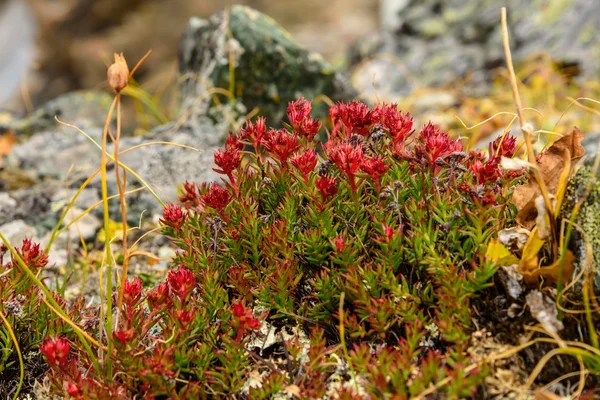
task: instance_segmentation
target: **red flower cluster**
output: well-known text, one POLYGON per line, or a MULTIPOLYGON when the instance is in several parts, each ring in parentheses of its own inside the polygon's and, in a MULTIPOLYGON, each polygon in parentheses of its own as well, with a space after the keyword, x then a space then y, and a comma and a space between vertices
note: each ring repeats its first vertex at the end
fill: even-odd
POLYGON ((339 253, 343 252, 346 247, 346 245, 342 236, 337 236, 334 243, 336 248, 336 251, 339 253))
POLYGON ((264 137, 262 143, 272 157, 277 159, 285 170, 286 169, 288 157, 300 148, 297 135, 291 133, 285 129, 275 129, 271 128, 264 137))
POLYGON ((312 119, 310 115, 312 108, 312 103, 301 97, 296 101, 289 103, 287 110, 288 117, 291 125, 298 133, 306 137, 309 142, 313 140, 314 137, 321 127, 320 121, 312 119))
MULTIPOLYGON (((32 240, 28 238, 25 238, 20 249, 16 249, 16 251, 22 259, 25 264, 30 268, 35 270, 36 269, 42 268, 47 265, 48 261, 48 257, 44 250, 40 250, 40 245, 36 243, 32 242, 32 240)), ((13 265, 16 265, 16 261, 17 260, 13 261, 13 265)))
POLYGON ((209 189, 207 193, 200 197, 200 202, 204 205, 213 208, 218 211, 222 211, 227 204, 231 201, 232 197, 230 193, 227 189, 220 186, 213 182, 209 189))
POLYGON ((378 121, 382 128, 386 130, 394 141, 395 142, 403 142, 407 137, 413 133, 413 121, 410 113, 402 114, 397 108, 396 104, 383 104, 376 106, 373 112, 374 116, 374 119, 378 121))
POLYGON ((176 313, 176 317, 178 321, 183 325, 181 326, 185 326, 191 322, 194 318, 195 314, 193 310, 178 310, 176 313))
POLYGON ((181 302, 185 302, 192 291, 196 285, 196 280, 190 270, 180 265, 177 270, 173 270, 169 271, 168 276, 168 282, 170 286, 171 291, 180 298, 181 302))
POLYGON ((240 149, 243 148, 243 144, 230 132, 226 141, 225 150, 219 149, 214 152, 214 163, 221 169, 214 168, 213 170, 218 173, 226 175, 237 192, 238 189, 236 183, 233 173, 241 164, 241 156, 240 149))
POLYGON ((263 117, 259 117, 254 125, 251 121, 247 121, 244 126, 241 130, 241 139, 250 141, 258 155, 259 153, 259 147, 263 140, 264 135, 266 131, 266 119, 263 117))
POLYGON ((225 150, 218 149, 214 153, 214 158, 215 164, 221 169, 214 168, 213 170, 218 173, 227 175, 232 180, 232 174, 239 166, 241 162, 241 156, 240 152, 237 148, 233 147, 226 147, 225 150))
POLYGON ((183 185, 182 194, 178 199, 181 204, 187 209, 189 209, 193 207, 197 207, 199 204, 199 199, 197 191, 197 186, 195 183, 191 183, 186 180, 183 185))
POLYGON ((364 161, 364 156, 362 148, 363 147, 357 146, 356 147, 349 143, 336 143, 335 141, 331 141, 326 144, 327 153, 329 160, 335 164, 342 173, 348 177, 352 192, 356 192, 356 185, 354 180, 355 174, 361 167, 364 161))
POLYGON ((317 163, 317 159, 316 154, 314 149, 310 149, 301 154, 296 155, 290 160, 293 166, 297 168, 301 172, 304 179, 308 185, 308 173, 312 171, 315 167, 317 163))
POLYGON ((490 143, 489 148, 489 158, 499 158, 503 157, 512 158, 517 148, 516 138, 508 134, 506 135, 500 136, 490 143))
POLYGON ((316 180, 315 184, 319 192, 322 197, 323 203, 330 197, 334 196, 337 192, 337 186, 335 178, 329 178, 326 176, 322 176, 316 180))
POLYGON ((344 132, 346 137, 350 137, 354 133, 364 136, 369 136, 371 126, 376 122, 377 114, 370 110, 369 106, 364 103, 356 101, 354 101, 347 103, 339 102, 330 108, 329 112, 329 116, 333 125, 333 134, 344 132))
POLYGON ((499 137, 489 144, 489 154, 486 158, 485 154, 479 151, 471 151, 467 165, 476 178, 476 183, 480 185, 496 181, 496 179, 503 176, 503 172, 500 170, 499 165, 502 157, 511 158, 516 151, 516 138, 510 135, 507 135, 499 137))
POLYGON ((57 338, 45 338, 40 348, 41 353, 45 356, 48 364, 53 367, 57 365, 65 365, 67 361, 70 349, 70 345, 67 339, 59 337, 57 338))
POLYGON ((159 221, 163 224, 173 228, 173 229, 178 230, 180 229, 182 225, 186 218, 186 215, 181 207, 177 205, 173 204, 168 204, 163 210, 163 217, 159 221))
POLYGON ((501 174, 499 167, 499 158, 497 157, 488 158, 486 161, 484 157, 476 156, 471 156, 471 159, 467 163, 468 167, 476 179, 476 184, 482 185, 490 182, 494 182, 501 174))
POLYGON ((143 288, 142 280, 138 276, 132 280, 134 281, 125 280, 124 285, 123 300, 128 306, 132 306, 140 299, 142 294, 143 288))
POLYGON ((131 329, 128 329, 118 330, 113 333, 114 338, 122 344, 124 345, 126 344, 134 337, 135 331, 132 327, 131 329))
POLYGON ((249 330, 254 330, 260 328, 260 321, 253 316, 251 309, 246 308, 244 304, 240 302, 232 304, 232 308, 234 320, 234 324, 237 329, 237 334, 236 341, 239 342, 243 335, 249 330))
POLYGON ((380 183, 381 177, 390 169, 391 165, 385 163, 385 159, 380 157, 372 157, 365 160, 362 164, 361 168, 364 172, 368 174, 375 183, 377 192, 380 192, 380 183))
POLYGON ((432 123, 428 123, 421 131, 418 139, 418 143, 415 147, 415 153, 417 157, 428 163, 430 167, 434 169, 434 174, 442 168, 437 163, 438 159, 443 159, 455 152, 462 152, 463 150, 462 144, 457 140, 450 139, 449 135, 436 127, 432 123))
POLYGON ((69 382, 66 386, 67 393, 72 397, 76 397, 80 395, 81 393, 79 387, 73 382, 69 382))
POLYGON ((169 295, 169 285, 166 281, 161 283, 154 288, 148 292, 147 297, 148 302, 152 309, 160 308, 164 306, 168 306, 170 302, 169 295))

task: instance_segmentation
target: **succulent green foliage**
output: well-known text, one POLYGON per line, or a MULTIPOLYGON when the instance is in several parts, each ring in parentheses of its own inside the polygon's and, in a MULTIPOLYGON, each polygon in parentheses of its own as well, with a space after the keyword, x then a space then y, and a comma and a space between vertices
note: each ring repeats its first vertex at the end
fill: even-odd
MULTIPOLYGON (((224 185, 184 183, 179 205, 172 204, 163 209, 164 232, 180 249, 165 280, 150 290, 144 290, 140 277, 123 283, 123 302, 111 336, 114 346, 111 372, 91 368, 94 362, 68 326, 39 305, 39 293, 28 296, 38 304, 38 333, 22 341, 36 347, 45 336, 39 350, 50 367, 47 375, 51 393, 79 399, 138 398, 198 399, 222 397, 264 399, 296 394, 302 398, 410 398, 437 384, 439 395, 451 398, 473 396, 487 373, 487 368, 470 368, 471 300, 489 284, 496 267, 483 256, 493 232, 512 218, 507 202, 514 175, 498 169, 499 156, 512 156, 516 147, 513 138, 493 142, 489 156, 479 151, 464 152, 462 144, 430 124, 415 133, 410 115, 399 112, 394 105, 378 105, 374 110, 359 102, 339 103, 330 109, 332 126, 326 146, 314 140, 322 126, 310 116, 311 102, 301 99, 288 105, 289 124, 282 129, 267 129, 263 118, 246 124, 239 134, 230 134, 224 148, 215 152, 216 171, 228 177, 224 185)), ((98 308, 84 307, 81 300, 70 307, 69 316, 91 336, 106 344, 98 308)), ((12 298, 11 285, 32 285, 9 264, 2 289, 12 298)), ((26 264, 41 269, 45 260, 27 255, 26 264)), ((14 369, 13 352, 2 362, 14 369)), ((20 251, 24 254, 32 245, 25 243, 20 251)))

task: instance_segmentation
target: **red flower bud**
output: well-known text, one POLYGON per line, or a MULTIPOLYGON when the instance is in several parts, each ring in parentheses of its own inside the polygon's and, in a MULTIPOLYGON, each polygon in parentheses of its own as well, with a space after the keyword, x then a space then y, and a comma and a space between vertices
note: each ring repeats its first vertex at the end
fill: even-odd
POLYGON ((272 157, 276 158, 281 163, 284 169, 286 166, 287 160, 291 154, 295 152, 300 146, 297 142, 297 135, 289 132, 285 129, 280 129, 276 130, 271 128, 264 137, 262 143, 272 157))
POLYGON ((337 252, 340 253, 346 248, 346 245, 342 236, 338 236, 335 240, 335 244, 337 252))
POLYGON ((148 292, 147 299, 153 309, 159 307, 168 305, 169 299, 168 300, 169 290, 169 285, 166 281, 161 283, 154 288, 148 292))
POLYGON ((380 191, 380 179, 387 171, 392 165, 385 164, 385 159, 377 157, 371 157, 362 163, 361 169, 366 173, 370 175, 371 179, 374 181, 378 192, 380 191))
POLYGON ((351 143, 335 143, 331 141, 326 144, 328 159, 335 164, 342 173, 348 177, 352 191, 355 192, 356 188, 354 180, 354 176, 364 161, 364 155, 361 146, 354 147, 351 143))
POLYGON ((430 123, 421 130, 419 137, 419 142, 415 147, 415 155, 425 161, 434 169, 435 173, 441 168, 437 163, 438 159, 442 159, 455 152, 462 152, 463 150, 462 144, 457 140, 453 140, 444 132, 435 127, 433 124, 430 123))
POLYGON ((254 330, 259 329, 261 325, 259 320, 254 317, 251 309, 246 308, 243 303, 239 302, 240 303, 233 303, 232 308, 234 319, 234 323, 238 330, 236 341, 239 341, 244 333, 248 330, 254 330))
POLYGON ((220 186, 213 182, 209 190, 205 195, 201 196, 200 200, 203 205, 208 206, 217 210, 220 211, 231 201, 232 197, 227 189, 220 186))
POLYGON ((513 157, 517 147, 516 138, 508 134, 507 135, 498 137, 494 141, 490 143, 489 148, 489 157, 492 158, 496 157, 500 158, 504 156, 505 157, 509 158, 513 157))
MULTIPOLYGON (((25 238, 20 249, 16 249, 16 251, 22 259, 25 264, 29 267, 33 269, 37 269, 42 268, 47 265, 48 261, 48 257, 45 251, 40 249, 40 245, 31 241, 31 239, 25 238)), ((16 261, 13 259, 13 265, 16 265, 16 261)))
POLYGON ((177 230, 179 230, 186 218, 186 215, 181 207, 174 204, 168 204, 163 210, 163 217, 159 221, 163 224, 171 227, 177 230))
POLYGON ((258 148, 263 139, 263 137, 266 131, 266 119, 263 117, 259 117, 254 125, 251 121, 247 121, 243 128, 241 130, 241 135, 242 139, 249 140, 251 141, 256 151, 258 152, 258 148))
POLYGON ((322 197, 324 203, 329 197, 334 196, 337 192, 337 187, 336 183, 335 178, 327 178, 327 176, 322 176, 316 180, 315 184, 319 192, 322 197))
POLYGON ((179 322, 184 326, 191 322, 194 318, 194 311, 192 311, 180 310, 176 312, 176 317, 179 322))
POLYGON ((241 162, 241 156, 239 151, 237 148, 228 147, 224 150, 219 149, 214 152, 214 162, 221 169, 213 168, 214 171, 220 174, 224 174, 229 177, 232 173, 232 172, 238 168, 241 162))
POLYGON ((376 122, 376 114, 373 113, 366 104, 357 101, 353 101, 349 103, 339 102, 330 108, 329 115, 333 125, 333 134, 340 132, 342 128, 345 128, 346 137, 350 137, 353 132, 363 136, 369 136, 370 127, 376 122))
POLYGON ((244 146, 244 145, 239 139, 233 132, 229 132, 225 144, 225 148, 232 149, 242 150, 244 146))
POLYGON ((131 306, 140 299, 142 293, 143 287, 142 281, 138 276, 132 280, 134 281, 125 280, 124 285, 123 300, 127 305, 131 306))
POLYGON ((309 119, 312 108, 312 103, 301 96, 298 100, 290 102, 288 105, 287 112, 290 122, 293 127, 297 129, 300 124, 308 117, 309 119))
POLYGON ((309 116, 312 109, 312 105, 311 102, 301 97, 296 101, 290 102, 288 106, 287 113, 291 124, 298 133, 306 137, 311 142, 321 126, 320 121, 314 120, 309 116))
POLYGON ((293 166, 297 168, 302 174, 306 183, 308 184, 308 173, 312 171, 315 167, 317 163, 317 159, 315 151, 312 149, 300 154, 296 155, 290 160, 293 166))
POLYGON ((191 271, 183 266, 179 266, 178 270, 173 270, 169 271, 168 276, 168 281, 172 292, 180 298, 183 303, 192 291, 196 285, 196 281, 191 271))
POLYGON ((66 386, 66 390, 70 397, 76 397, 80 395, 81 393, 79 387, 73 382, 69 382, 66 386))
POLYGON ((40 348, 40 350, 45 357, 47 362, 50 366, 61 365, 65 364, 67 360, 70 349, 70 345, 66 338, 45 338, 40 348))
POLYGON ((387 130, 394 142, 403 142, 407 136, 408 136, 412 133, 413 121, 411 115, 407 113, 403 115, 397 108, 396 104, 387 105, 386 103, 375 107, 373 112, 375 121, 376 119, 383 129, 387 130))
POLYGON ((186 209, 193 207, 197 207, 199 204, 199 199, 196 184, 185 181, 183 185, 182 194, 179 198, 179 202, 181 202, 186 209))
POLYGON ((114 338, 124 345, 128 343, 133 337, 135 333, 135 331, 132 327, 131 329, 125 330, 119 330, 114 332, 113 334, 114 338))

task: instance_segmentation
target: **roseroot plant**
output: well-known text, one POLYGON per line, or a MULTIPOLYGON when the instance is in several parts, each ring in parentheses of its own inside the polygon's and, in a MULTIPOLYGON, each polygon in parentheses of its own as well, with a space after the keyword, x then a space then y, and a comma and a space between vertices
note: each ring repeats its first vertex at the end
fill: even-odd
MULTIPOLYGON (((331 106, 327 144, 315 140, 322 123, 311 118, 311 103, 303 98, 288 105, 288 122, 280 129, 268 128, 263 118, 245 124, 239 133, 230 133, 223 148, 215 152, 215 171, 224 176, 223 183, 183 183, 180 201, 163 209, 164 232, 180 249, 165 280, 147 291, 138 277, 124 282, 122 307, 113 320, 114 353, 102 355, 112 359, 112 375, 107 376, 81 348, 78 338, 64 323, 51 330, 39 347, 49 366, 48 376, 53 393, 84 399, 131 398, 166 399, 231 398, 411 398, 438 383, 438 392, 449 397, 472 397, 486 375, 486 368, 464 368, 473 363, 467 351, 473 328, 470 301, 489 285, 496 268, 485 256, 486 245, 496 230, 513 218, 514 210, 507 204, 517 173, 500 169, 500 157, 513 157, 517 142, 507 134, 491 143, 488 153, 464 150, 462 144, 430 123, 416 132, 410 115, 397 110, 395 105, 380 104, 372 108, 360 102, 340 103, 331 106)), ((96 338, 102 327, 87 322, 84 329, 96 338)))

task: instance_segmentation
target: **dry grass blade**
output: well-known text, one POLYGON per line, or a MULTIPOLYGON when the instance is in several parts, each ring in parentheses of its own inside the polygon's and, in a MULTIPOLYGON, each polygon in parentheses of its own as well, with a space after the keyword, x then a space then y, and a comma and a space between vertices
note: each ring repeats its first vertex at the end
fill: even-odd
MULTIPOLYGON (((528 129, 525 125, 523 114, 523 109, 520 97, 510 49, 506 7, 501 8, 501 19, 503 42, 507 65, 509 72, 511 86, 519 120, 520 125, 526 145, 529 162, 535 165, 536 159, 528 129)), ((538 170, 533 170, 534 176, 538 184, 543 197, 550 221, 552 239, 552 251, 554 260, 558 258, 558 248, 557 243, 558 239, 553 209, 548 190, 544 181, 538 170)))

